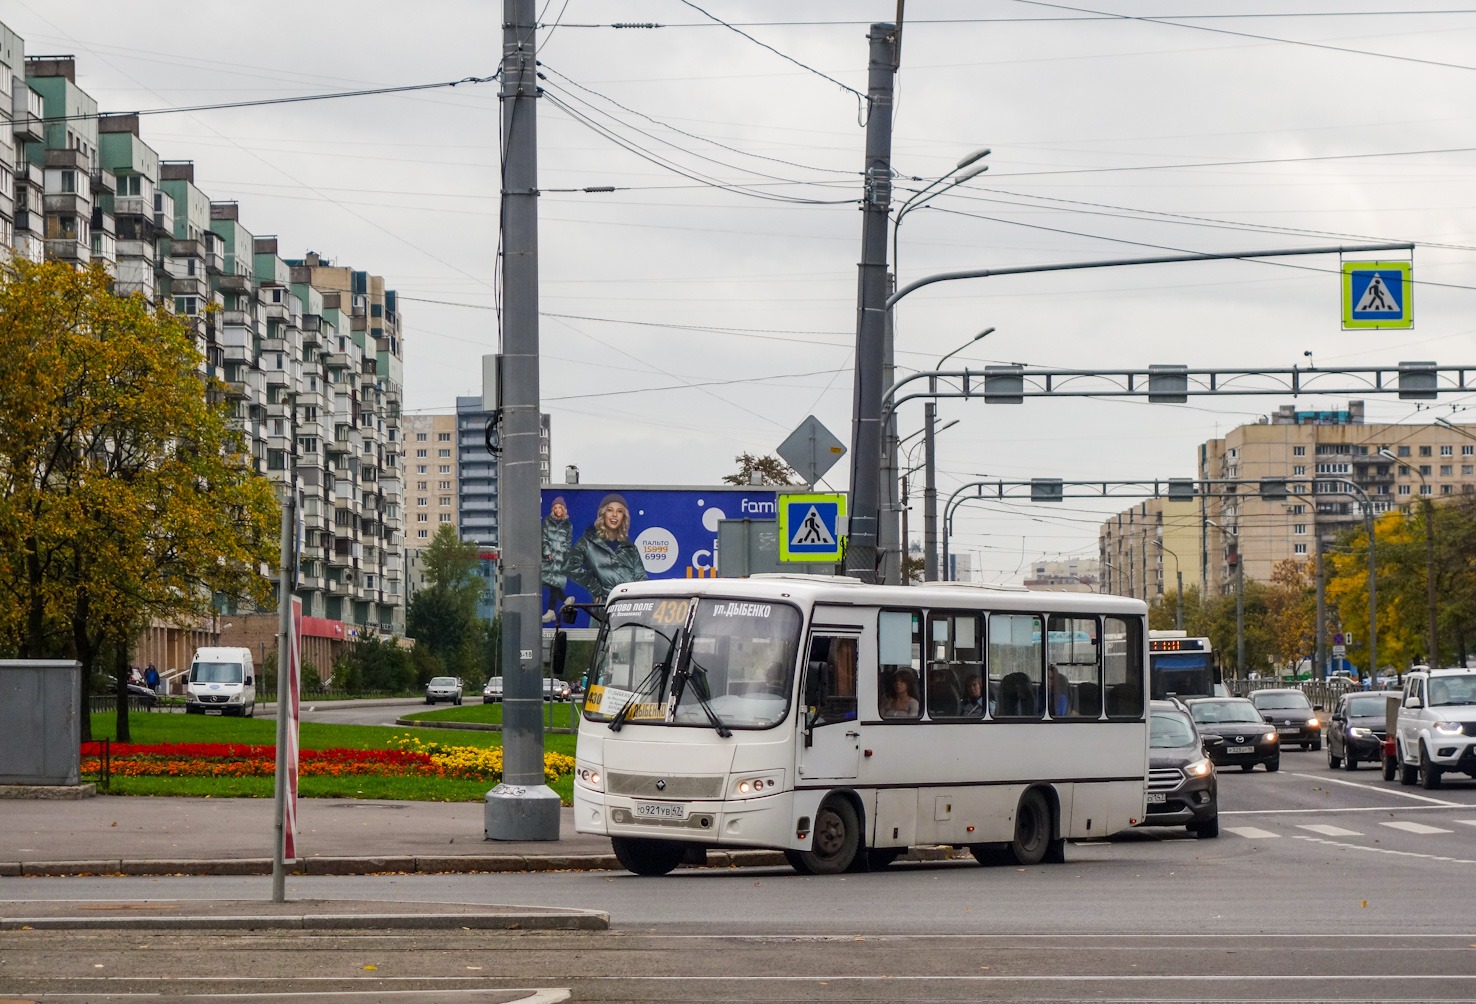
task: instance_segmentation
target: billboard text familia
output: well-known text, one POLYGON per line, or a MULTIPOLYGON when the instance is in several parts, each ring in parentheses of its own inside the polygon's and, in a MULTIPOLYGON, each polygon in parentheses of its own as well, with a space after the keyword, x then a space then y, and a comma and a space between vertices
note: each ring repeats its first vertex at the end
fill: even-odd
MULTIPOLYGON (((649 579, 708 577, 715 575, 718 523, 725 519, 775 519, 777 494, 771 489, 741 487, 701 488, 629 488, 605 486, 571 485, 541 489, 543 618, 546 625, 555 621, 554 611, 568 599, 576 603, 604 602, 613 588, 622 583, 649 579)), ((578 624, 589 623, 582 614, 578 624)))

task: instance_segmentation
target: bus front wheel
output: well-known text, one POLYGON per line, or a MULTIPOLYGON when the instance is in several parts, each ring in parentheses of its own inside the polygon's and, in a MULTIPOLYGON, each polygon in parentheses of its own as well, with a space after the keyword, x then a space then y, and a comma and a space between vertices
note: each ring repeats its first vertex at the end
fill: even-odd
POLYGON ((683 860, 686 854, 686 845, 680 842, 615 836, 611 838, 614 853, 621 866, 638 875, 655 876, 665 875, 677 867, 683 860))
POLYGON ((802 874, 827 875, 846 873, 861 850, 860 827, 859 818, 853 805, 846 798, 831 798, 824 802, 817 813, 811 839, 812 850, 806 851, 785 851, 786 858, 794 869, 802 874))
POLYGON ((1014 837, 1008 845, 1008 850, 1018 864, 1029 866, 1041 863, 1052 849, 1053 823, 1050 807, 1045 797, 1039 789, 1032 788, 1026 791, 1022 796, 1016 812, 1014 837))

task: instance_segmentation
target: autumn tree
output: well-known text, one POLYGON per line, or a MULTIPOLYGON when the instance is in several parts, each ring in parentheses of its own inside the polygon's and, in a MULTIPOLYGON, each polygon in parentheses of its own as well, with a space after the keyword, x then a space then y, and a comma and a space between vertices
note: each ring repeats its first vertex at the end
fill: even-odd
POLYGON ((270 602, 271 584, 263 575, 276 561, 279 508, 271 486, 244 458, 218 383, 206 378, 192 331, 170 313, 151 310, 141 298, 114 297, 110 279, 100 267, 78 271, 64 264, 17 262, 0 272, 0 646, 23 656, 68 655, 82 662, 84 682, 106 661, 118 692, 118 739, 128 741, 126 688, 132 644, 152 619, 174 620, 205 614, 218 594, 258 604, 270 602))
POLYGON ((477 613, 477 604, 487 585, 478 572, 481 551, 475 542, 460 540, 454 526, 442 523, 428 545, 420 554, 427 583, 411 598, 406 615, 406 633, 417 640, 416 666, 418 676, 427 677, 441 671, 468 678, 478 676, 485 631, 484 623, 477 613))
POLYGON ((1265 593, 1267 638, 1271 659, 1278 665, 1294 671, 1302 660, 1314 658, 1316 639, 1315 562, 1289 559, 1277 563, 1265 593))

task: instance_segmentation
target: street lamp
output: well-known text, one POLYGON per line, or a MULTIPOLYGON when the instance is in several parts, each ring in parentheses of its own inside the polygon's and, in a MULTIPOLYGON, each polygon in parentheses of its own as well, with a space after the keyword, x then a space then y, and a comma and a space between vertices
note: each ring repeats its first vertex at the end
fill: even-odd
POLYGON ((1213 520, 1205 518, 1204 523, 1220 531, 1226 538, 1232 542, 1236 573, 1236 600, 1237 678, 1245 679, 1244 595, 1243 584, 1243 555, 1240 551, 1237 533, 1221 526, 1213 520))
MULTIPOLYGON (((930 582, 939 581, 935 447, 936 401, 925 402, 925 438, 924 541, 924 580, 930 582)), ((980 332, 944 355, 933 368, 939 371, 947 359, 984 338, 996 329, 992 326, 980 332)), ((936 377, 930 380, 931 388, 936 389, 936 377)))
POLYGON ((1149 541, 1162 552, 1173 558, 1175 564, 1177 584, 1176 629, 1183 631, 1183 585, 1182 574, 1178 558, 1175 552, 1165 547, 1161 540, 1154 538, 1149 541))
MULTIPOLYGON (((1433 518, 1433 504, 1428 483, 1418 464, 1410 465, 1421 482, 1421 496, 1425 527, 1428 622, 1427 659, 1431 668, 1436 668, 1438 663, 1438 628, 1433 518)), ((1380 449, 1378 456, 1398 462, 1397 458, 1386 449, 1380 449)))
POLYGON ((987 171, 988 165, 981 165, 968 171, 964 170, 990 154, 991 150, 987 148, 981 148, 967 154, 956 163, 954 171, 964 172, 951 176, 943 175, 915 194, 898 210, 893 222, 893 275, 901 274, 898 265, 898 236, 901 223, 909 212, 921 207, 931 200, 987 171), (933 192, 936 187, 945 182, 950 182, 943 188, 933 192))

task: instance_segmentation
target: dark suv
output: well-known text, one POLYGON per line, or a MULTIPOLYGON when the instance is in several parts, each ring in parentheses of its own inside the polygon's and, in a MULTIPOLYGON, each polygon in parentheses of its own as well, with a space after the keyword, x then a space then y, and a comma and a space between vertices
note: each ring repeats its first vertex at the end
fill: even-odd
POLYGON ((1185 825, 1190 832, 1201 838, 1216 838, 1219 833, 1216 778, 1212 764, 1206 756, 1203 742, 1189 714, 1177 702, 1152 701, 1150 705, 1150 767, 1145 818, 1142 825, 1155 826, 1185 825))
POLYGON ((1249 698, 1267 723, 1275 727, 1282 748, 1289 744, 1299 743, 1302 749, 1317 751, 1322 749, 1322 736, 1320 723, 1315 713, 1319 708, 1314 708, 1301 691, 1292 689, 1267 689, 1253 692, 1249 698))
POLYGON ((1342 695, 1335 706, 1326 736, 1330 769, 1343 766, 1348 770, 1356 770, 1360 761, 1381 763, 1383 759, 1383 747, 1386 736, 1386 698, 1402 698, 1399 691, 1373 691, 1369 692, 1355 692, 1342 695))
POLYGON ((1280 746, 1276 730, 1263 721, 1261 714, 1250 701, 1242 698, 1204 698, 1187 701, 1187 707, 1199 732, 1205 739, 1207 754, 1215 766, 1240 766, 1243 771, 1251 771, 1257 763, 1263 764, 1268 772, 1278 771, 1280 763, 1280 746))

